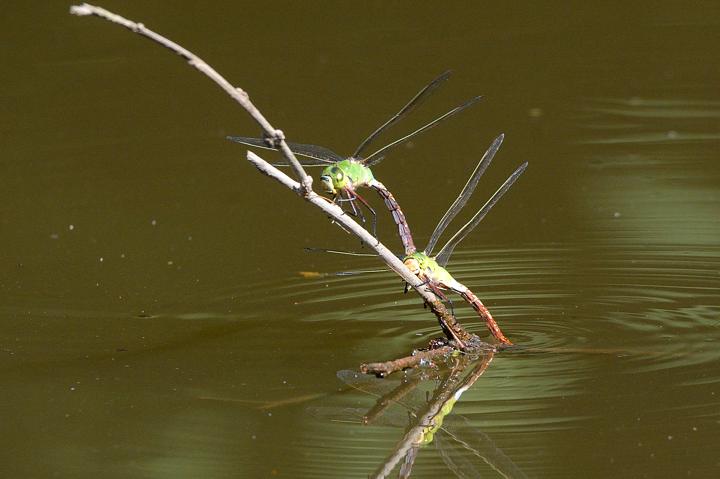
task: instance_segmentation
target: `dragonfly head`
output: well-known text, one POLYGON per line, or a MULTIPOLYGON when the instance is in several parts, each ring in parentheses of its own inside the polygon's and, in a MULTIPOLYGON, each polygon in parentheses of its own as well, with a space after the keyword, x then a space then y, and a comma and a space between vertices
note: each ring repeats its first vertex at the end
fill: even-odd
POLYGON ((344 189, 347 185, 346 175, 342 169, 334 164, 324 169, 320 178, 324 191, 330 194, 336 195, 338 191, 344 189))

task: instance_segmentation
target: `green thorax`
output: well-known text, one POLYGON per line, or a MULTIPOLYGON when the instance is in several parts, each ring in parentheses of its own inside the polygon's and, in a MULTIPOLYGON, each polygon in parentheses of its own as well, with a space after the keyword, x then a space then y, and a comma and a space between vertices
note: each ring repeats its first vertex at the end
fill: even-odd
POLYGON ((441 284, 449 285, 454 283, 455 281, 447 270, 438 264, 436 260, 423 252, 416 252, 403 258, 403 262, 410 268, 412 272, 422 278, 425 277, 441 284))
POLYGON ((459 396, 460 395, 454 395, 443 404, 438 414, 431 419, 429 425, 425 428, 423 430, 419 444, 422 445, 428 445, 433 441, 435 433, 442 427, 444 418, 451 412, 459 396))
POLYGON ((370 169, 354 159, 346 159, 329 166, 323 170, 320 178, 324 188, 329 193, 336 194, 341 190, 349 188, 353 189, 362 186, 367 186, 374 181, 374 177, 370 169))

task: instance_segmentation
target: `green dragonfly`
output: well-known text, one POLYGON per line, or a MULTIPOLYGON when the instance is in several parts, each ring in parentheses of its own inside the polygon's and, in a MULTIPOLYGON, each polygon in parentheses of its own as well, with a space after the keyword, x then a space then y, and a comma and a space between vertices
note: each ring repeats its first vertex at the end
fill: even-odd
MULTIPOLYGON (((445 81, 449 78, 451 71, 446 71, 432 81, 417 93, 405 106, 368 136, 348 158, 344 157, 322 146, 286 142, 293 153, 303 157, 302 166, 324 166, 320 178, 324 191, 332 196, 333 201, 349 203, 353 214, 364 222, 365 218, 356 200, 372 214, 372 234, 376 236, 377 215, 374 210, 364 198, 357 193, 359 187, 368 187, 376 190, 384 201, 398 227, 400 237, 404 244, 411 245, 411 252, 415 250, 411 234, 403 212, 391 192, 379 181, 374 176, 370 168, 380 162, 391 149, 405 143, 418 134, 435 126, 444 120, 460 112, 480 100, 481 96, 475 97, 410 133, 388 144, 368 155, 364 155, 365 151, 381 133, 404 117, 417 106, 445 81)), ((266 139, 236 136, 228 136, 229 140, 246 145, 268 149, 275 149, 266 139)))
POLYGON ((504 138, 502 133, 493 142, 485 153, 473 172, 459 195, 444 215, 431 235, 426 247, 423 251, 415 251, 412 241, 405 243, 406 254, 402 261, 410 271, 424 281, 432 292, 444 301, 449 301, 441 290, 451 290, 458 294, 473 307, 478 314, 484 319, 488 328, 495 338, 506 344, 513 344, 504 335, 488 310, 470 289, 455 279, 445 268, 455 248, 480 222, 490 210, 526 169, 527 161, 518 167, 515 171, 465 225, 447 241, 436 256, 430 256, 438 240, 450 222, 465 205, 474 191, 480 178, 487 168, 501 145, 504 138))

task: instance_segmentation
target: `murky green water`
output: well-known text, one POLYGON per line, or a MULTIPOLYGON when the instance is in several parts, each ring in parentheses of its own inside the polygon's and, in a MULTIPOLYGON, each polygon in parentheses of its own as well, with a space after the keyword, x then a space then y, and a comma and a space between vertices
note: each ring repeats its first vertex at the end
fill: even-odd
MULTIPOLYGON (((374 170, 400 201, 421 246, 492 138, 505 131, 506 141, 476 193, 476 208, 520 162, 530 161, 529 170, 452 257, 451 272, 480 296, 521 350, 496 354, 482 375, 462 396, 435 443, 419 450, 411 477, 718 477, 720 437, 720 93, 720 15, 716 3, 666 6, 654 3, 577 9, 534 4, 425 6, 402 2, 364 4, 215 4, 201 8, 176 2, 113 3, 103 5, 144 23, 190 48, 248 91, 269 119, 295 141, 322 144, 345 155, 430 79, 449 67, 454 78, 393 132, 402 133, 474 95, 483 93, 485 101, 392 154, 374 170), (464 442, 452 441, 452 421, 464 442)), ((0 22, 5 40, 0 46, 2 169, 0 196, 0 362, 1 476, 6 477, 366 477, 380 467, 404 432, 402 420, 363 426, 355 419, 375 401, 367 392, 347 387, 335 374, 366 361, 398 357, 438 335, 435 320, 391 273, 335 278, 334 271, 377 268, 375 259, 306 254, 303 246, 358 249, 357 243, 287 191, 260 175, 244 160, 245 149, 224 140, 225 134, 258 135, 250 119, 212 84, 162 49, 102 20, 70 17, 65 3, 8 7, 0 22), (329 273, 308 280, 299 271, 329 273)), ((471 309, 457 301, 457 315, 471 331, 487 335, 471 309)), ((387 214, 378 225, 381 238, 399 249, 387 214)), ((429 399, 437 380, 423 382, 416 396, 429 399)), ((410 417, 397 406, 388 416, 410 417)))

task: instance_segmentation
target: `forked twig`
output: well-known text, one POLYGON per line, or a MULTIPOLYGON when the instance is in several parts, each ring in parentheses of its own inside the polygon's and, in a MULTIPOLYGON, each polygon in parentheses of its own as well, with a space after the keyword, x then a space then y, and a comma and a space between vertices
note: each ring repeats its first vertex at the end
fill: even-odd
POLYGON ((365 363, 360 366, 360 371, 366 374, 372 374, 379 377, 384 377, 398 371, 419 366, 425 363, 432 363, 434 359, 445 357, 453 351, 453 348, 449 346, 444 346, 439 348, 422 351, 415 351, 413 355, 383 362, 369 363, 365 363))
POLYGON ((434 294, 426 289, 423 282, 406 268, 402 261, 359 224, 344 213, 340 207, 314 192, 312 188, 312 179, 305 171, 287 145, 282 130, 275 130, 250 100, 248 94, 240 88, 234 87, 215 70, 201 59, 181 46, 159 34, 146 28, 143 24, 134 22, 97 6, 84 4, 77 6, 72 6, 70 12, 75 15, 82 16, 94 15, 125 27, 130 30, 154 41, 183 57, 191 65, 207 76, 217 84, 245 109, 261 127, 275 148, 279 149, 292 167, 300 181, 296 181, 252 152, 248 152, 247 158, 259 171, 281 183, 320 209, 342 228, 354 234, 376 252, 381 259, 407 283, 415 289, 436 316, 446 336, 460 349, 481 349, 486 350, 492 346, 479 340, 476 336, 467 332, 434 294))

